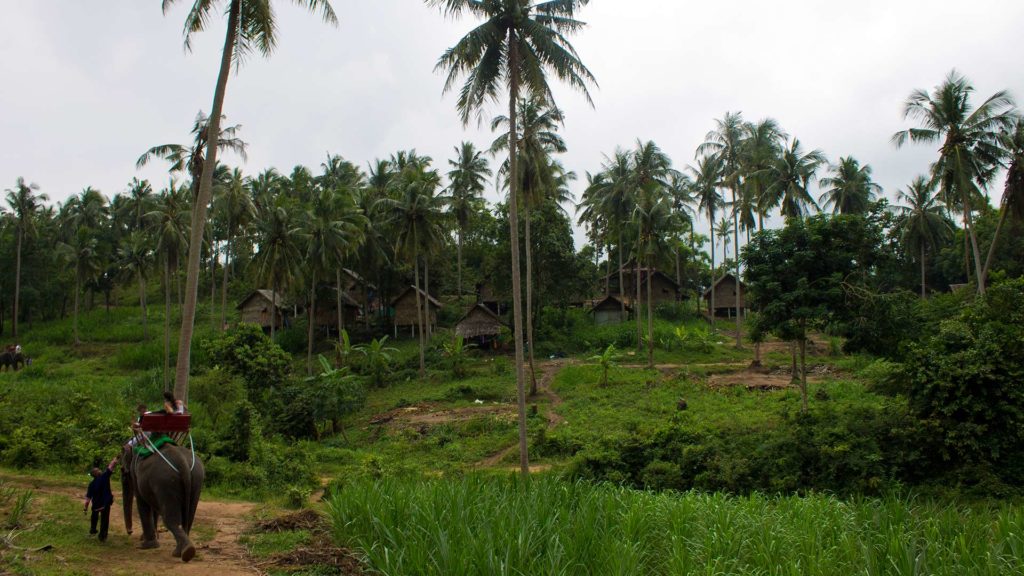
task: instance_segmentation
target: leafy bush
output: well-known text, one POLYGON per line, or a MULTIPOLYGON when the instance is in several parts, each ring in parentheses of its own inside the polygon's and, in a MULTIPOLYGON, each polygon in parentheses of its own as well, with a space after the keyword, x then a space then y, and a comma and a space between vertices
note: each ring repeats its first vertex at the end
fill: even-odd
POLYGON ((307 348, 308 338, 308 321, 304 316, 297 319, 293 320, 290 326, 282 330, 276 331, 276 343, 286 352, 293 354, 301 354, 305 352, 307 348))
POLYGON ((279 346, 270 341, 259 326, 244 323, 238 325, 218 338, 213 340, 204 342, 203 346, 208 352, 213 362, 234 374, 242 377, 250 390, 260 390, 280 385, 285 381, 291 369, 291 357, 279 346))
POLYGON ((358 346, 354 348, 364 356, 359 364, 359 372, 368 378, 371 384, 376 387, 382 387, 386 386, 392 374, 393 355, 398 349, 384 345, 389 337, 383 336, 379 339, 373 339, 369 344, 358 346))
POLYGON ((968 483, 990 481, 989 475, 1012 486, 1024 486, 1024 279, 991 286, 988 293, 966 308, 955 318, 941 323, 936 334, 924 343, 911 347, 905 363, 897 376, 909 394, 912 409, 933 441, 925 443, 932 452, 936 474, 953 469, 968 483))

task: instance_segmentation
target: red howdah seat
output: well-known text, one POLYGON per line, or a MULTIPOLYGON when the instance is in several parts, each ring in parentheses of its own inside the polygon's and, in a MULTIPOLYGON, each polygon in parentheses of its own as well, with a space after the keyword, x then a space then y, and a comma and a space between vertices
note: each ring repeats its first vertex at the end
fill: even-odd
POLYGON ((140 424, 141 429, 146 432, 162 432, 174 435, 174 433, 188 433, 190 429, 191 417, 189 414, 179 414, 147 413, 142 416, 140 424))

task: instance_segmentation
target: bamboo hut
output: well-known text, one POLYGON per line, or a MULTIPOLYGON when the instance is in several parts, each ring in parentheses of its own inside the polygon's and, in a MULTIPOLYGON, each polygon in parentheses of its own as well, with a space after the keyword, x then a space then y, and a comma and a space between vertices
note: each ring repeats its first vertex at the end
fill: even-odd
MULTIPOLYGON (((652 271, 647 268, 639 269, 641 284, 641 299, 646 303, 647 295, 647 283, 650 278, 651 284, 651 299, 655 305, 667 302, 675 302, 681 299, 681 291, 679 285, 667 275, 656 269, 652 271)), ((625 292, 619 289, 619 277, 618 270, 614 270, 605 280, 609 288, 609 295, 613 295, 623 299, 627 303, 634 299, 636 288, 636 270, 631 267, 623 268, 623 277, 625 284, 625 292)))
POLYGON ((485 305, 478 303, 469 310, 456 325, 455 333, 467 341, 473 341, 480 349, 496 347, 503 325, 499 317, 485 305))
MULTIPOLYGON (((326 298, 318 298, 316 310, 316 323, 318 329, 324 329, 336 333, 338 329, 337 298, 338 293, 333 287, 326 298)), ((341 293, 341 297, 344 325, 350 329, 361 319, 362 307, 350 294, 343 289, 341 293)))
POLYGON ((609 295, 604 298, 595 302, 588 311, 594 316, 595 324, 600 325, 618 324, 628 320, 630 314, 633 309, 628 305, 625 306, 625 314, 623 314, 623 303, 617 296, 609 295))
MULTIPOLYGON (((399 329, 408 327, 411 335, 415 335, 418 324, 416 289, 413 285, 409 287, 393 300, 395 336, 397 338, 399 329)), ((425 307, 425 322, 428 335, 437 325, 437 311, 443 307, 441 302, 419 289, 420 304, 425 307)))
POLYGON ((710 313, 719 316, 733 317, 737 307, 744 313, 746 308, 745 303, 747 288, 744 283, 739 282, 740 291, 739 299, 737 303, 737 280, 733 274, 727 273, 717 280, 713 286, 705 290, 704 295, 710 313), (712 290, 714 290, 714 310, 710 311, 712 290))
POLYGON ((288 305, 280 294, 275 295, 272 290, 264 289, 257 289, 239 303, 236 308, 239 312, 240 322, 254 324, 262 327, 265 331, 269 331, 273 321, 275 329, 290 325, 290 315, 288 305))

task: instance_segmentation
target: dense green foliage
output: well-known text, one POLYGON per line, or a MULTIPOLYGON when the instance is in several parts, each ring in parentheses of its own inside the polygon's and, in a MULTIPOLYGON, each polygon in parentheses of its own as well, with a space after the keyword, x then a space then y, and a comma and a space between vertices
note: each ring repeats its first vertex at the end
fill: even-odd
POLYGON ((396 479, 355 482, 329 496, 328 508, 337 541, 357 546, 371 568, 386 574, 506 575, 521 574, 808 574, 918 575, 1009 574, 1024 570, 1024 514, 1011 506, 956 506, 892 497, 843 501, 822 494, 805 497, 731 497, 720 494, 651 494, 605 485, 565 482, 550 478, 522 482, 474 477, 462 480, 411 481, 396 479))

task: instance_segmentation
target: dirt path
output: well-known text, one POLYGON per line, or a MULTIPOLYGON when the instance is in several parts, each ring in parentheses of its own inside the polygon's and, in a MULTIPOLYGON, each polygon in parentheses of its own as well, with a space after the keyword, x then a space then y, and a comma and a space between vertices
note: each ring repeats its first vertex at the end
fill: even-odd
MULTIPOLYGON (((197 551, 196 558, 187 564, 171 556, 174 546, 173 537, 162 528, 158 531, 159 549, 138 550, 138 541, 141 531, 136 513, 134 535, 126 535, 120 505, 121 491, 115 486, 116 505, 111 515, 110 537, 102 550, 93 540, 83 541, 82 548, 97 546, 97 560, 90 568, 88 573, 96 575, 126 576, 165 575, 199 575, 248 576, 262 574, 253 564, 238 538, 250 525, 256 505, 248 502, 230 502, 205 499, 200 501, 192 535, 197 551)), ((46 483, 16 477, 3 477, 12 485, 25 488, 32 488, 37 494, 66 496, 77 501, 82 498, 82 488, 46 483)), ((87 529, 87 520, 83 518, 83 530, 87 529)))
MULTIPOLYGON (((574 362, 570 359, 559 359, 540 362, 540 369, 541 374, 538 383, 538 393, 532 399, 545 398, 549 401, 549 406, 545 416, 548 422, 547 429, 552 429, 566 420, 554 410, 564 401, 551 387, 554 377, 566 366, 574 362)), ((517 452, 519 445, 516 443, 501 450, 477 463, 474 467, 481 468, 495 467, 510 454, 517 452)), ((531 471, 540 471, 545 470, 550 467, 546 465, 530 466, 531 471)))

